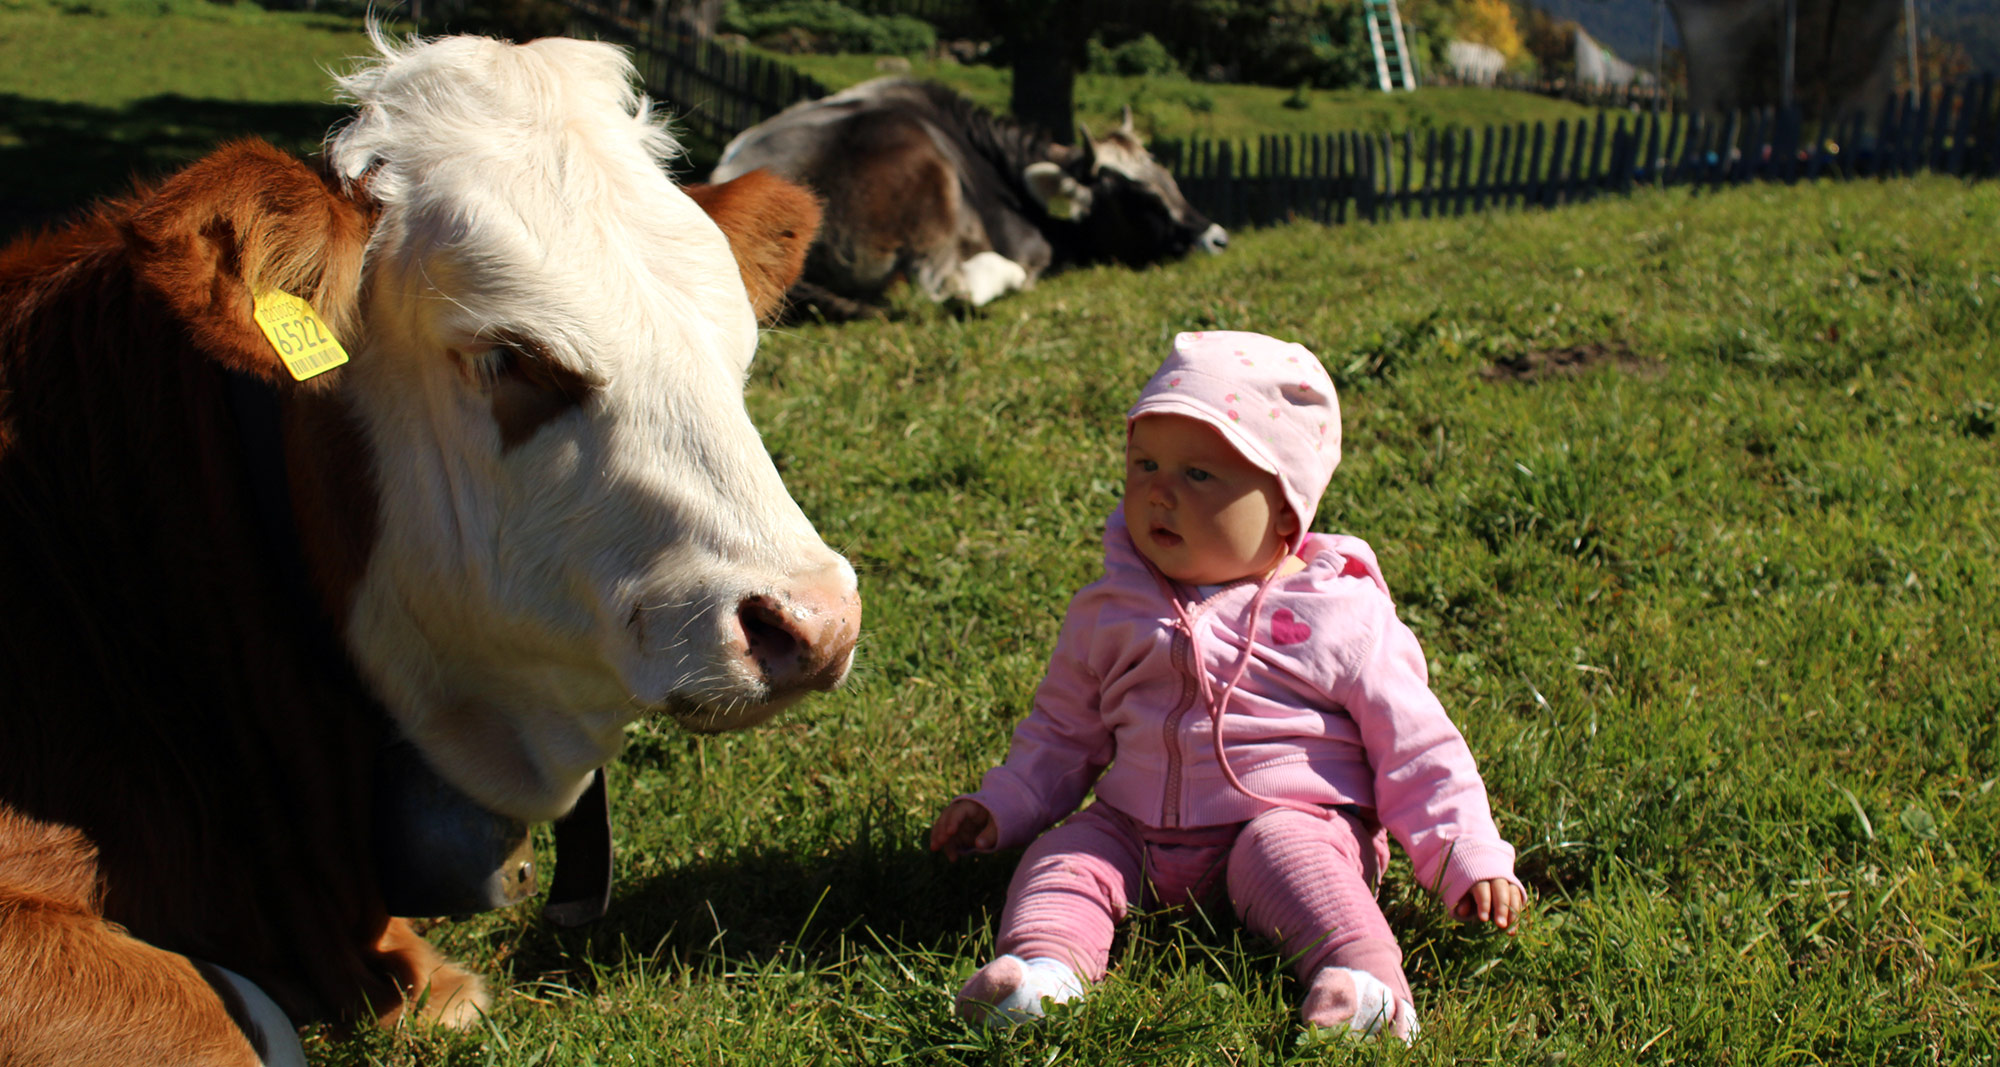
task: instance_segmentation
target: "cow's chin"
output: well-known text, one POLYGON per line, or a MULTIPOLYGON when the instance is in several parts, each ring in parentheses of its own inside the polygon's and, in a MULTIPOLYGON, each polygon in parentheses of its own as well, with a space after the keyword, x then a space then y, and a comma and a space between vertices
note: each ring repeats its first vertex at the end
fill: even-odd
POLYGON ((776 695, 764 701, 733 700, 724 702, 695 698, 675 698, 662 710, 683 729, 702 734, 715 734, 753 727, 769 720, 804 698, 808 691, 800 690, 776 695))

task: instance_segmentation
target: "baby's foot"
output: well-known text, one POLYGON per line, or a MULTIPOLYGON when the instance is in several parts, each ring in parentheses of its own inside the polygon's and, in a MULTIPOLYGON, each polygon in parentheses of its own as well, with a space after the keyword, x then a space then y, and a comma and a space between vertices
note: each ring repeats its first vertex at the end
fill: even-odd
POLYGON ((1366 971, 1341 967, 1328 967, 1319 971, 1311 982, 1300 1011, 1302 1019, 1310 1026, 1327 1028, 1346 1027, 1350 1036, 1374 1036, 1385 1030, 1409 1044, 1419 1030, 1413 1005, 1408 1001, 1398 1000, 1386 984, 1366 971))
POLYGON ((956 1012, 962 1018, 992 1026, 1009 1027, 1041 1018, 1045 1015, 1044 998, 1061 1004, 1081 995, 1085 988, 1072 969, 1053 959, 1026 960, 1010 954, 1000 956, 983 967, 969 979, 956 996, 956 1012))

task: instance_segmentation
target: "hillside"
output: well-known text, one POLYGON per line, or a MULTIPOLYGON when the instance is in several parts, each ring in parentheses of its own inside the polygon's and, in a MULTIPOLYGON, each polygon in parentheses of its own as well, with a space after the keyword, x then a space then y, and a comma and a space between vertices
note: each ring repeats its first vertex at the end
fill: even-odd
MULTIPOLYGON (((1572 20, 1623 58, 1645 68, 1651 69, 1655 37, 1655 0, 1533 0, 1531 5, 1557 18, 1572 20)), ((2000 71, 2000 5, 1993 0, 1916 0, 1919 32, 1964 46, 1976 71, 2000 71)), ((1677 29, 1670 12, 1665 27, 1666 46, 1673 49, 1681 46, 1677 29)))

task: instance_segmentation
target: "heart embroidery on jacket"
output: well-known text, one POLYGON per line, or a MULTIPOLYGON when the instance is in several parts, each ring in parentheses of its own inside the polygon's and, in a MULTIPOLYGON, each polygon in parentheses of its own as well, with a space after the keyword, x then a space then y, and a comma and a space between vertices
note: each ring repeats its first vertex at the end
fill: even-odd
POLYGON ((1271 633, 1275 643, 1282 645, 1296 644, 1308 640, 1312 634, 1311 626, 1298 620, 1290 609, 1281 608, 1272 615, 1271 633))

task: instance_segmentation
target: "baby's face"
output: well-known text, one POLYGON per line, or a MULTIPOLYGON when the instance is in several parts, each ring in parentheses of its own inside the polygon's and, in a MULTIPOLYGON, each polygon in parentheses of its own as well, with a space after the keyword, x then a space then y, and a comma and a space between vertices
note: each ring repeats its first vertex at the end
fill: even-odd
POLYGON ((1278 563, 1298 525, 1284 503, 1277 477, 1249 463, 1217 430, 1203 422, 1178 415, 1143 415, 1133 423, 1127 446, 1124 513, 1130 534, 1140 553, 1170 579, 1189 585, 1216 584, 1264 574, 1278 563))

